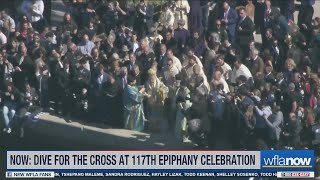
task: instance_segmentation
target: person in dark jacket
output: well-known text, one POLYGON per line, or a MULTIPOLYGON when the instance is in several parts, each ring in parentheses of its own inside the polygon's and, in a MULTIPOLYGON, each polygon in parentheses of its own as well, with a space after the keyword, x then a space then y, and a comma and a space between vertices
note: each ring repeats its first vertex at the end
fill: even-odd
POLYGON ((94 75, 93 73, 93 77, 91 81, 91 85, 93 92, 92 92, 95 97, 98 98, 101 96, 103 88, 105 84, 108 80, 109 76, 104 70, 104 66, 101 64, 99 64, 97 68, 97 71, 94 75))
POLYGON ((71 14, 70 13, 66 13, 63 18, 63 22, 61 22, 60 26, 57 27, 57 29, 59 33, 63 33, 68 32, 69 35, 71 36, 75 36, 77 32, 78 28, 77 24, 75 22, 72 18, 71 14))
POLYGON ((83 88, 89 88, 91 78, 91 74, 90 71, 85 68, 86 60, 85 58, 84 58, 79 61, 79 63, 80 65, 75 74, 75 80, 73 90, 76 94, 76 95, 80 95, 83 88))
POLYGON ((114 30, 116 26, 116 21, 118 18, 118 14, 115 8, 113 3, 111 2, 109 2, 107 6, 107 10, 104 10, 103 13, 103 19, 106 29, 105 28, 107 34, 108 33, 110 32, 110 30, 114 30))
POLYGON ((228 38, 231 43, 235 42, 235 36, 236 28, 238 17, 238 15, 235 9, 231 7, 228 3, 229 2, 224 2, 223 7, 224 10, 223 13, 221 13, 219 18, 221 21, 225 26, 228 33, 228 38))
POLYGON ((188 17, 188 28, 191 33, 192 33, 195 31, 201 32, 199 33, 202 34, 204 29, 203 20, 204 19, 203 14, 200 3, 200 1, 189 1, 190 7, 190 11, 188 17))
POLYGON ((253 34, 254 30, 254 25, 250 17, 246 15, 245 9, 244 8, 240 8, 239 11, 240 18, 238 23, 237 30, 237 42, 241 48, 244 54, 249 51, 248 48, 249 48, 248 45, 252 40, 254 40, 253 34))
POLYGON ((280 14, 279 10, 277 8, 273 7, 270 0, 265 0, 264 7, 262 10, 263 14, 261 14, 263 17, 263 23, 261 27, 262 42, 266 41, 265 40, 265 31, 270 27, 269 22, 270 24, 270 14, 273 13, 280 14))
POLYGON ((269 21, 268 26, 269 27, 272 29, 274 37, 278 39, 278 40, 282 42, 285 38, 285 37, 289 30, 287 19, 282 15, 278 12, 280 11, 273 11, 275 12, 271 12, 268 17, 269 17, 269 21))
POLYGON ((270 48, 270 52, 272 56, 273 62, 273 66, 275 71, 278 72, 282 71, 284 69, 285 61, 285 52, 283 48, 283 47, 278 44, 278 40, 276 38, 272 38, 272 46, 270 48))
POLYGON ((24 85, 27 81, 31 83, 32 84, 34 84, 35 76, 35 67, 34 63, 31 59, 27 54, 27 48, 25 44, 23 43, 19 45, 19 52, 15 59, 14 60, 13 65, 15 69, 15 71, 14 78, 13 76, 15 86, 20 90, 23 90, 24 85))
POLYGON ((104 122, 108 123, 107 124, 119 127, 122 127, 122 122, 123 115, 122 110, 123 112, 122 103, 122 90, 121 86, 117 83, 115 78, 113 76, 109 76, 108 80, 105 84, 103 88, 102 99, 103 97, 103 109, 107 109, 107 111, 102 111, 102 114, 104 118, 104 122))
POLYGON ((188 47, 194 49, 194 54, 201 59, 203 58, 204 53, 206 49, 204 41, 202 37, 201 38, 199 33, 195 31, 194 33, 193 31, 193 35, 188 42, 188 47))
POLYGON ((178 28, 174 30, 174 38, 176 39, 177 43, 177 50, 179 54, 184 52, 185 47, 188 39, 190 35, 189 36, 189 32, 188 30, 184 28, 185 22, 183 19, 180 19, 178 22, 178 28))
POLYGON ((314 13, 314 9, 313 6, 315 4, 315 0, 301 0, 301 4, 298 16, 298 26, 301 28, 305 29, 309 29, 311 26, 312 18, 314 13))
POLYGON ((254 16, 254 23, 256 28, 256 32, 257 34, 261 32, 261 31, 264 27, 264 9, 265 5, 263 0, 255 0, 254 3, 255 7, 254 16))
POLYGON ((57 93, 59 94, 58 103, 60 106, 62 105, 58 111, 59 114, 62 114, 70 116, 71 111, 72 107, 72 100, 73 102, 72 95, 72 85, 74 78, 74 71, 70 66, 69 62, 68 61, 64 61, 63 65, 63 69, 59 70, 57 79, 58 81, 57 86, 57 93))
POLYGON ((177 48, 177 42, 175 38, 173 36, 173 32, 170 30, 169 29, 166 33, 166 38, 162 40, 162 43, 165 44, 168 49, 173 49, 175 52, 177 48))
POLYGON ((153 20, 154 10, 152 5, 148 3, 148 0, 140 0, 140 3, 138 7, 138 18, 136 26, 137 26, 139 37, 141 38, 145 37, 146 33, 147 31, 148 33, 150 29, 153 25, 153 20))
POLYGON ((46 110, 48 110, 49 104, 49 84, 50 72, 49 72, 47 67, 46 66, 42 68, 41 67, 39 74, 37 74, 37 78, 39 86, 40 100, 40 106, 46 110))

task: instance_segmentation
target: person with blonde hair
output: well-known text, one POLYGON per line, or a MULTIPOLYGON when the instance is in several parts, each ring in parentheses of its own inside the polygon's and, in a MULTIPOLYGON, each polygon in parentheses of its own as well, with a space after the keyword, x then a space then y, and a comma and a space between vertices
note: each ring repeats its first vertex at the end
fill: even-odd
POLYGON ((253 22, 254 22, 255 7, 255 5, 254 5, 252 0, 247 0, 247 3, 245 7, 246 14, 250 17, 253 22))
POLYGON ((291 82, 294 74, 296 71, 296 65, 293 59, 292 58, 288 58, 285 62, 285 70, 283 74, 284 74, 284 78, 287 82, 291 82))
POLYGON ((296 65, 293 59, 292 58, 288 58, 285 63, 286 67, 286 69, 291 69, 291 70, 297 67, 296 66, 296 65))

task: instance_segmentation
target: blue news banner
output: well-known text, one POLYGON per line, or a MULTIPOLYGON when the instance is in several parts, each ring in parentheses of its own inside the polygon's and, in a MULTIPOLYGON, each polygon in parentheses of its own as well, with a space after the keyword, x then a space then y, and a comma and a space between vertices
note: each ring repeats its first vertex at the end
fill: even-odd
POLYGON ((268 150, 264 151, 7 151, 7 165, 6 178, 30 178, 95 177, 180 177, 267 177, 290 178, 314 178, 314 150, 268 150))

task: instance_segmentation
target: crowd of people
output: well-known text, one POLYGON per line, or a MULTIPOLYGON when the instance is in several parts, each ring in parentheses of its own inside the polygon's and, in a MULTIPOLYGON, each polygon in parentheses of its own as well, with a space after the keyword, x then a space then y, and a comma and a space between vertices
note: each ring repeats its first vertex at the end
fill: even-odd
POLYGON ((313 18, 314 0, 301 0, 298 19, 294 20, 295 0, 274 1, 268 0, 227 1, 189 0, 177 0, 167 1, 157 7, 147 0, 118 2, 105 0, 65 1, 66 12, 61 23, 54 29, 43 16, 44 6, 43 0, 24 0, 21 5, 18 19, 14 19, 9 10, 0 10, 0 74, 1 104, 6 133, 11 133, 15 120, 22 127, 24 114, 39 107, 44 111, 53 110, 68 122, 74 117, 89 121, 94 121, 128 129, 153 133, 171 133, 180 141, 192 140, 190 129, 194 129, 205 134, 210 148, 216 148, 218 138, 227 137, 234 149, 248 149, 251 145, 276 148, 281 144, 295 148, 312 147, 317 139, 318 120, 320 116, 320 82, 318 76, 320 72, 320 17, 313 18), (256 43, 254 35, 261 36, 262 44, 256 43))

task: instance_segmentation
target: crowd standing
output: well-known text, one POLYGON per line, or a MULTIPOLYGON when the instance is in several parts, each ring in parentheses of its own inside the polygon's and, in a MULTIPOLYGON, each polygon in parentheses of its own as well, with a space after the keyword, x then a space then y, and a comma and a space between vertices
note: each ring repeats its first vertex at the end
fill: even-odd
POLYGON ((158 7, 147 0, 118 2, 114 1, 82 0, 64 1, 67 9, 62 22, 54 29, 43 16, 44 6, 43 0, 24 0, 21 5, 18 18, 14 19, 6 8, 0 12, 0 74, 1 106, 6 133, 10 133, 16 120, 19 127, 23 127, 25 113, 39 107, 44 111, 52 110, 71 123, 71 117, 81 118, 86 121, 94 121, 138 131, 147 131, 151 133, 172 133, 178 140, 186 142, 191 138, 190 125, 199 126, 200 131, 207 134, 209 148, 215 148, 217 139, 222 137, 231 142, 233 149, 247 149, 253 146, 276 148, 282 143, 293 148, 313 147, 320 116, 320 82, 318 76, 320 72, 320 17, 313 18, 315 0, 301 0, 298 18, 294 20, 295 0, 276 1, 268 0, 227 1, 213 0, 178 0, 166 1, 158 7), (262 45, 255 42, 254 33, 262 37, 262 45), (199 119, 196 124, 189 123, 194 119, 199 119))

